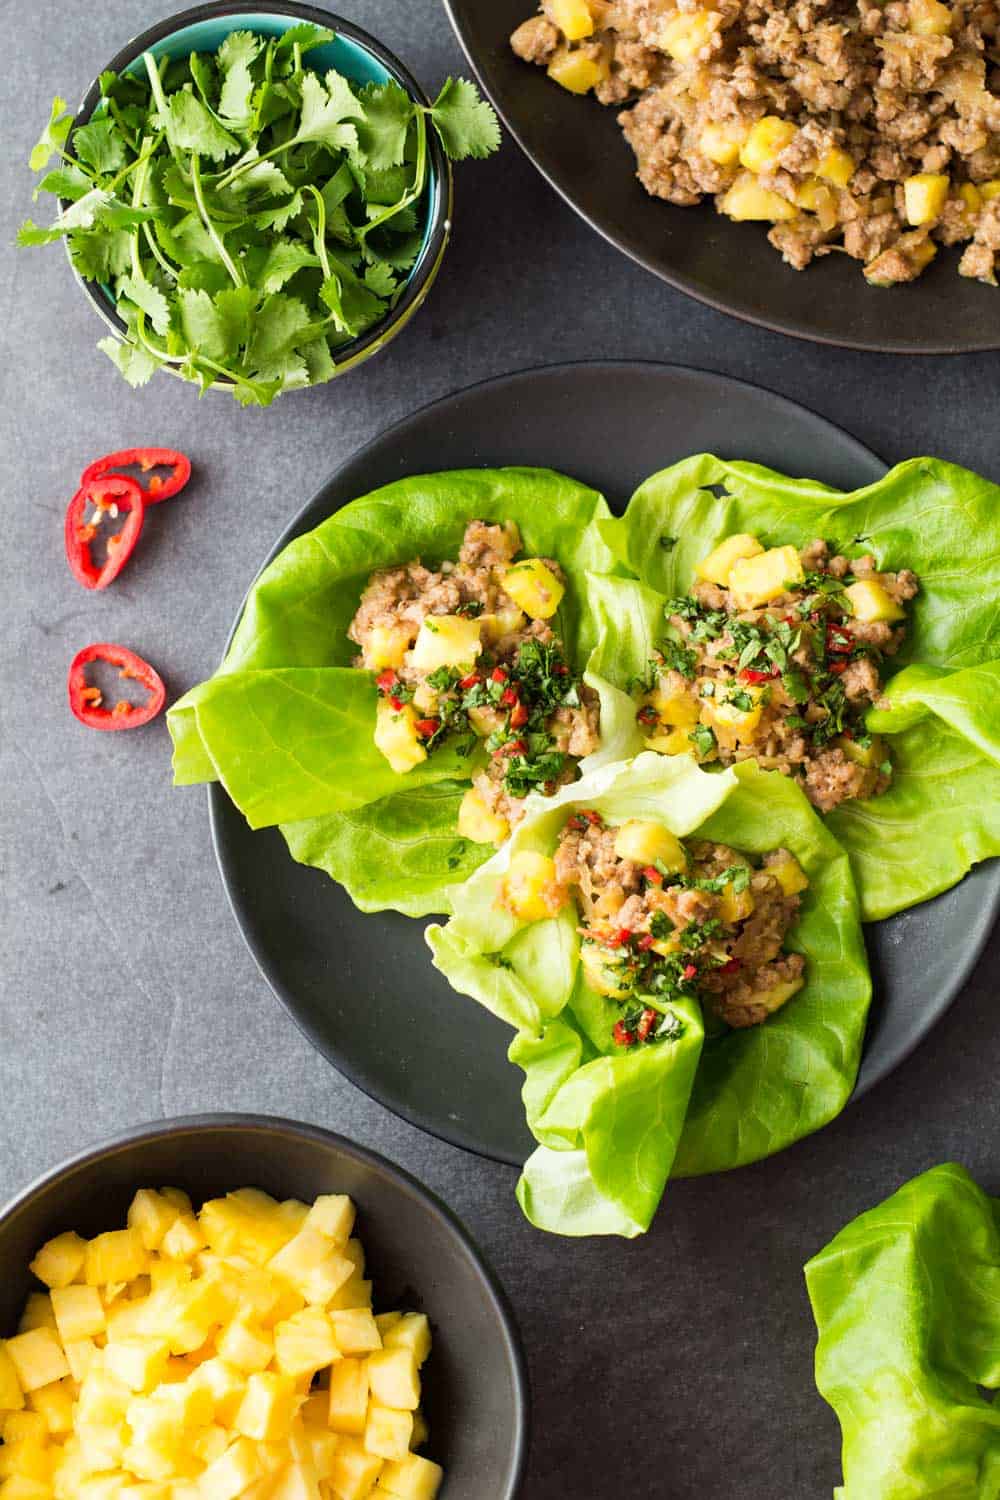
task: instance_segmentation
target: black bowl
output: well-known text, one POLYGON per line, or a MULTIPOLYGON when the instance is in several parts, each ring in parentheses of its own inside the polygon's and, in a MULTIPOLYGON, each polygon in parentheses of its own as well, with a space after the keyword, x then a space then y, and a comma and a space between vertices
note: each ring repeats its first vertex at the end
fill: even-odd
POLYGON ((457 1219, 431 1192, 382 1157, 320 1128, 264 1116, 222 1114, 178 1118, 140 1126, 71 1158, 26 1188, 0 1215, 0 1330, 13 1332, 32 1280, 27 1266, 41 1243, 71 1228, 87 1236, 122 1226, 132 1194, 141 1186, 177 1186, 198 1202, 243 1186, 254 1186, 278 1196, 309 1200, 324 1192, 346 1192, 354 1199, 377 1302, 384 1309, 402 1306, 427 1312, 436 1340, 426 1368, 425 1407, 432 1436, 426 1453, 447 1470, 441 1500, 513 1500, 519 1489, 527 1453, 528 1387, 519 1336, 505 1296, 457 1219))
MULTIPOLYGON (((257 28, 273 19, 312 23, 334 31, 345 56, 336 62, 351 77, 353 63, 366 70, 369 64, 395 80, 412 97, 427 105, 432 101, 399 59, 367 31, 332 12, 293 0, 269 0, 256 6, 251 0, 213 0, 165 18, 128 42, 101 71, 124 72, 147 50, 182 53, 217 47, 226 31, 257 28)), ((440 267, 450 237, 453 202, 453 171, 435 131, 428 131, 428 181, 426 189, 426 233, 424 244, 399 300, 375 325, 337 351, 337 378, 384 347, 406 324, 423 303, 440 267)), ((79 276, 74 267, 74 274, 113 335, 124 340, 127 329, 106 286, 79 276)), ((73 122, 71 132, 88 121, 102 98, 98 77, 89 86, 73 122)), ((218 381, 217 388, 229 388, 229 381, 218 381)))
POLYGON ((732 222, 717 214, 712 203, 681 209, 649 196, 637 181, 633 155, 616 122, 617 110, 569 94, 547 78, 544 70, 517 59, 507 44, 511 31, 534 11, 534 0, 443 0, 472 67, 510 131, 537 168, 586 222, 624 253, 672 285, 714 308, 777 331, 818 342, 886 353, 957 353, 1000 349, 1000 296, 995 289, 957 276, 958 249, 942 250, 929 270, 914 283, 888 290, 867 286, 858 263, 844 255, 829 255, 801 274, 786 266, 766 240, 765 225, 732 222))

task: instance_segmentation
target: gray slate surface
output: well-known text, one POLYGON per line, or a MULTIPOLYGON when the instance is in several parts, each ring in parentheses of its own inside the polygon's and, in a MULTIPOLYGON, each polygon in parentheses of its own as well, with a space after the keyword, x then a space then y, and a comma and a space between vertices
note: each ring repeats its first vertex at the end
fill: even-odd
MULTIPOLYGON (((448 1199, 478 1238, 511 1292, 526 1338, 535 1390, 535 1441, 525 1500, 594 1499, 614 1489, 643 1500, 738 1496, 743 1500, 808 1500, 829 1494, 838 1474, 836 1427, 811 1383, 812 1333, 799 1267, 844 1222, 916 1172, 945 1158, 960 1159, 995 1193, 1000 1187, 996 1017, 986 958, 957 1006, 906 1066, 824 1132, 772 1161, 724 1178, 676 1185, 653 1231, 641 1242, 561 1243, 530 1230, 512 1202, 514 1174, 422 1136, 352 1089, 311 1050, 260 980, 227 910, 211 850, 203 793, 171 791, 165 726, 128 738, 87 733, 66 712, 64 674, 74 651, 91 639, 125 640, 157 663, 176 694, 213 669, 246 584, 284 522, 352 449, 415 406, 480 378, 540 362, 602 356, 666 359, 726 371, 798 398, 845 426, 891 461, 928 450, 1000 477, 995 423, 998 358, 892 360, 812 347, 736 324, 663 287, 583 228, 509 142, 497 160, 459 172, 455 241, 430 303, 392 349, 343 381, 254 415, 163 378, 132 395, 93 345, 101 331, 56 251, 14 253, 7 248, 31 201, 26 156, 56 90, 75 98, 125 39, 161 13, 134 0, 85 7, 79 0, 38 0, 19 10, 0 84, 5 150, 0 168, 0 450, 4 455, 3 801, 5 884, 0 1031, 0 1198, 85 1142, 154 1116, 226 1108, 283 1113, 339 1129, 398 1160, 448 1199), (104 597, 84 596, 62 563, 61 517, 83 460, 140 441, 172 443, 196 457, 202 475, 187 497, 150 516, 141 551, 122 583, 104 597)), ((461 63, 437 0, 356 0, 350 13, 405 58, 429 87, 461 63)))

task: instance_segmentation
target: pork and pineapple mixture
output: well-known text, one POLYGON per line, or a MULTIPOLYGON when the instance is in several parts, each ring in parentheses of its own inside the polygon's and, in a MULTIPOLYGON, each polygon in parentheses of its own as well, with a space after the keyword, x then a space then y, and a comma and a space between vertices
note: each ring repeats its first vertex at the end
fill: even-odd
POLYGON ((597 749, 599 708, 596 694, 571 670, 551 623, 566 590, 563 573, 555 560, 519 556, 523 544, 515 523, 469 522, 457 561, 444 561, 434 570, 416 560, 372 575, 347 634, 361 649, 356 665, 377 673, 378 703, 374 742, 396 772, 407 773, 445 743, 469 756, 481 741, 488 755, 484 767, 475 771, 459 815, 459 834, 477 842, 502 843, 523 814, 523 800, 532 790, 548 794, 577 777, 577 762, 597 749))
POLYGON ((936 254, 938 244, 965 243, 959 274, 995 285, 1000 245, 1000 4, 993 0, 699 0, 543 0, 542 12, 514 31, 511 46, 521 58, 545 66, 553 79, 576 94, 592 90, 603 104, 629 106, 617 117, 637 159, 639 179, 650 194, 687 207, 713 194, 718 211, 734 219, 770 222, 769 240, 790 265, 803 270, 815 256, 839 250, 862 262, 869 283, 885 286, 914 280, 936 254))
POLYGON ((906 633, 904 604, 916 595, 919 581, 911 570, 879 573, 871 555, 852 559, 831 552, 826 541, 816 540, 800 552, 788 545, 765 550, 756 536, 733 534, 699 564, 692 594, 667 602, 668 634, 652 660, 637 718, 647 731, 647 746, 663 753, 694 753, 700 761, 720 761, 725 765, 752 757, 763 767, 794 775, 815 807, 827 813, 845 799, 876 797, 888 787, 892 770, 885 741, 865 731, 864 714, 881 699, 880 663, 899 650, 906 633))
POLYGON ((549 915, 574 900, 580 919, 581 959, 589 987, 621 1005, 621 1016, 613 1028, 612 1041, 623 1048, 676 1037, 683 1024, 671 1008, 671 1003, 694 997, 732 1027, 760 1025, 803 987, 804 958, 781 950, 784 938, 796 919, 807 878, 794 856, 781 848, 757 859, 722 844, 694 840, 685 845, 660 824, 631 820, 617 827, 608 826, 595 809, 575 812, 564 826, 554 860, 525 850, 513 856, 502 899, 515 914, 532 918, 549 915))

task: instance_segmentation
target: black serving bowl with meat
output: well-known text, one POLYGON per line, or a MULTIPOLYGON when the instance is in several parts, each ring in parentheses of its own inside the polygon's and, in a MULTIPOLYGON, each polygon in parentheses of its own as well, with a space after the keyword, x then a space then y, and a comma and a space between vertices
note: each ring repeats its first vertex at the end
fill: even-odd
POLYGON ((832 253, 803 272, 792 270, 768 243, 765 224, 733 222, 717 213, 710 198, 697 207, 680 208, 648 195, 635 176, 635 159, 616 119, 617 109, 602 107, 591 95, 582 99, 551 82, 544 68, 528 66, 511 51, 510 35, 534 10, 530 0, 444 0, 454 28, 481 83, 510 131, 537 168, 584 220, 619 249, 665 281, 710 306, 770 329, 817 342, 886 353, 959 353, 1000 349, 1000 291, 956 274, 961 248, 942 249, 933 264, 910 285, 886 288, 867 285, 857 261, 832 253))

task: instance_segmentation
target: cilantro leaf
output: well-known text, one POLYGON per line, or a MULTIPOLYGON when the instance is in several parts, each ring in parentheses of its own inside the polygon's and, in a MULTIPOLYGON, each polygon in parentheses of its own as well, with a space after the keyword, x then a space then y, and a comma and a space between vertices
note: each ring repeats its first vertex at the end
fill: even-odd
POLYGON ((159 367, 159 362, 143 347, 108 336, 98 342, 97 347, 109 357, 130 386, 135 388, 145 385, 159 367))
POLYGON ((369 85, 361 90, 360 99, 363 106, 363 114, 357 125, 358 144, 357 153, 363 165, 375 171, 401 166, 404 160, 408 133, 415 111, 412 99, 393 79, 382 85, 369 85))
POLYGON ((278 292, 303 266, 315 266, 319 264, 318 258, 309 246, 298 240, 278 239, 270 246, 255 278, 258 283, 266 293, 278 292))
POLYGON ((92 182, 77 165, 71 163, 50 171, 36 186, 33 197, 37 200, 38 194, 42 192, 50 193, 74 202, 81 198, 92 187, 92 182))
POLYGON ((68 244, 73 264, 80 276, 84 279, 107 284, 116 276, 123 274, 130 263, 130 235, 125 231, 104 232, 76 231, 68 236, 68 244))
POLYGON ((309 23, 297 23, 284 32, 277 42, 276 49, 278 53, 290 51, 297 45, 302 53, 335 40, 335 33, 327 28, 309 23))
POLYGON ((217 54, 218 65, 224 73, 237 68, 248 69, 258 56, 263 46, 261 38, 253 32, 246 30, 237 30, 228 34, 218 49, 217 54))
POLYGON ((202 355, 216 362, 224 362, 236 349, 230 330, 208 291, 183 288, 176 293, 179 312, 180 330, 191 352, 202 355))
POLYGON ((165 295, 140 273, 122 276, 119 283, 120 294, 131 301, 149 317, 155 332, 166 336, 170 326, 170 310, 165 295))
POLYGON ((248 354, 250 365, 257 370, 270 370, 282 361, 309 332, 313 323, 308 310, 302 301, 279 292, 268 296, 258 313, 248 354))
POLYGON ((370 264, 366 269, 364 275, 365 284, 377 297, 390 298, 396 291, 396 280, 394 270, 383 261, 377 260, 370 264))
POLYGON ((77 158, 100 174, 113 173, 125 164, 126 156, 124 140, 113 119, 108 115, 104 115, 78 128, 73 134, 72 147, 77 158))
POLYGON ((72 117, 66 112, 67 105, 65 100, 57 96, 53 101, 49 120, 39 139, 31 151, 29 162, 31 170, 37 172, 47 166, 52 156, 60 152, 66 141, 72 124, 72 117))
POLYGON ((430 110, 430 116, 448 156, 456 161, 469 157, 485 158, 500 148, 500 131, 498 119, 491 106, 481 98, 475 85, 467 80, 448 78, 430 110))
POLYGON ((183 89, 171 96, 168 102, 169 113, 166 128, 171 145, 176 149, 204 155, 214 161, 220 161, 241 149, 238 140, 223 128, 199 97, 189 90, 183 89))
POLYGON ((299 127, 294 138, 296 142, 317 141, 336 151, 357 148, 357 133, 354 125, 344 122, 362 117, 361 105, 342 76, 332 71, 326 75, 326 86, 314 73, 305 73, 302 83, 302 109, 299 127))

